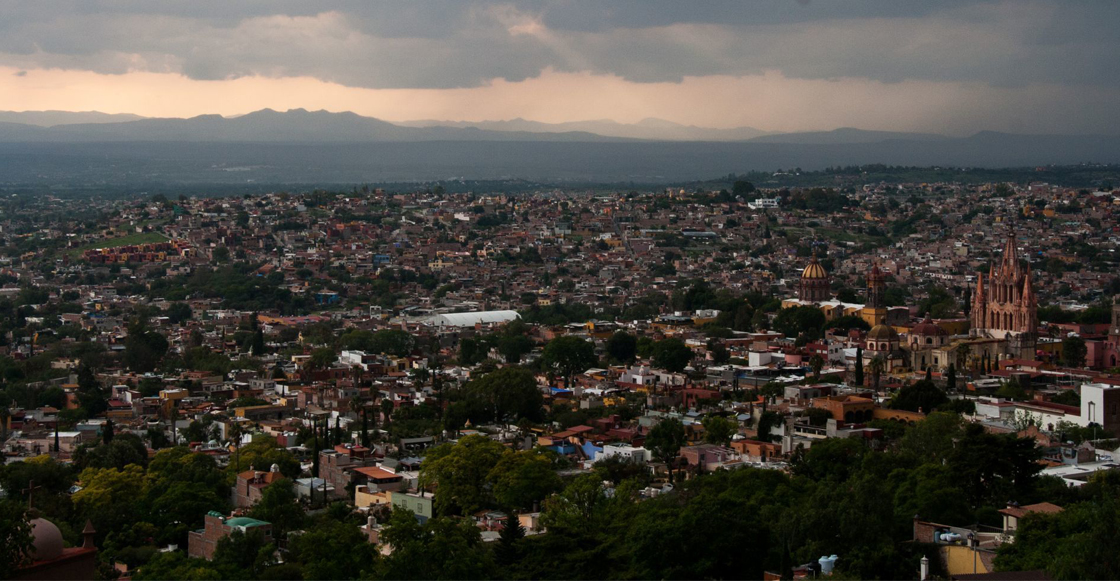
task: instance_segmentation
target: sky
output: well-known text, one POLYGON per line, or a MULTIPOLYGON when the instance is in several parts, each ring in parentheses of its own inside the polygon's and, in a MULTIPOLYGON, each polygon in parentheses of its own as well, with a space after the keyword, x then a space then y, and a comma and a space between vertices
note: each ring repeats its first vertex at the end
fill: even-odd
POLYGON ((611 119, 628 124, 652 117, 684 124, 723 128, 749 126, 768 131, 813 131, 843 127, 965 135, 985 130, 1025 133, 1120 133, 1120 2, 1113 0, 874 0, 627 0, 503 2, 462 0, 408 2, 248 0, 240 1, 0 0, 0 110, 68 110, 178 117, 210 114, 237 115, 264 108, 350 111, 391 121, 428 119, 475 121, 521 118, 547 122, 611 119))

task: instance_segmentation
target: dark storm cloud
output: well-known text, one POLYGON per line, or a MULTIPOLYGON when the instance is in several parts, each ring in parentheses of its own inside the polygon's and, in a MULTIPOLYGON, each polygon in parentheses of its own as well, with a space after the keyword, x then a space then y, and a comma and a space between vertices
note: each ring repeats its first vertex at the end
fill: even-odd
POLYGON ((1041 84, 1120 86, 1116 63, 1120 54, 1120 1, 873 1, 869 0, 657 2, 646 0, 524 2, 436 1, 389 2, 195 1, 149 2, 103 1, 33 2, 0 0, 0 65, 21 68, 64 68, 116 74, 131 71, 178 72, 196 79, 224 79, 245 76, 307 76, 356 87, 472 87, 497 79, 523 80, 545 69, 613 74, 637 82, 678 81, 686 76, 749 75, 773 70, 792 78, 820 79, 858 77, 884 81, 923 80, 983 83, 1006 86, 1041 84))

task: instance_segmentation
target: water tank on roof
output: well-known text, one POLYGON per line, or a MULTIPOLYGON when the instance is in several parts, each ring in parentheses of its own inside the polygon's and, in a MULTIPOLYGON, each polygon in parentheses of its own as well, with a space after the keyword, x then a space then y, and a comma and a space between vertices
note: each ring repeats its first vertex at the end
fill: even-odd
POLYGON ((838 557, 835 554, 827 557, 823 556, 818 560, 821 570, 822 575, 831 575, 838 557))

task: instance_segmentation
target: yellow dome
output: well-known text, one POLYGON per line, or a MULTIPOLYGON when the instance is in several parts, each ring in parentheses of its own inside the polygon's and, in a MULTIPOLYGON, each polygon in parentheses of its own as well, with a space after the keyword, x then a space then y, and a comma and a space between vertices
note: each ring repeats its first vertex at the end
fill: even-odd
POLYGON ((883 324, 879 324, 872 328, 867 334, 867 338, 871 340, 881 340, 892 341, 898 339, 898 335, 893 327, 883 324))
POLYGON ((814 259, 804 270, 800 278, 805 279, 826 279, 828 275, 823 267, 814 259))

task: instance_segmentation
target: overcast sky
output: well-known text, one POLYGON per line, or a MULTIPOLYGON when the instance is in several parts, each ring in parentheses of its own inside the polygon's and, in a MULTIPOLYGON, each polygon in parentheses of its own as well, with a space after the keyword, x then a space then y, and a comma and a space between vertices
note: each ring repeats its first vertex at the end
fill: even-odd
POLYGON ((191 1, 0 0, 0 110, 93 110, 179 117, 210 113, 239 114, 267 107, 348 110, 392 121, 420 119, 479 120, 522 118, 551 122, 606 118, 632 123, 648 117, 711 127, 751 126, 770 131, 822 130, 840 127, 967 134, 984 129, 1028 133, 1120 133, 1120 1, 842 0, 709 1, 569 0, 531 2, 447 1, 191 1))

